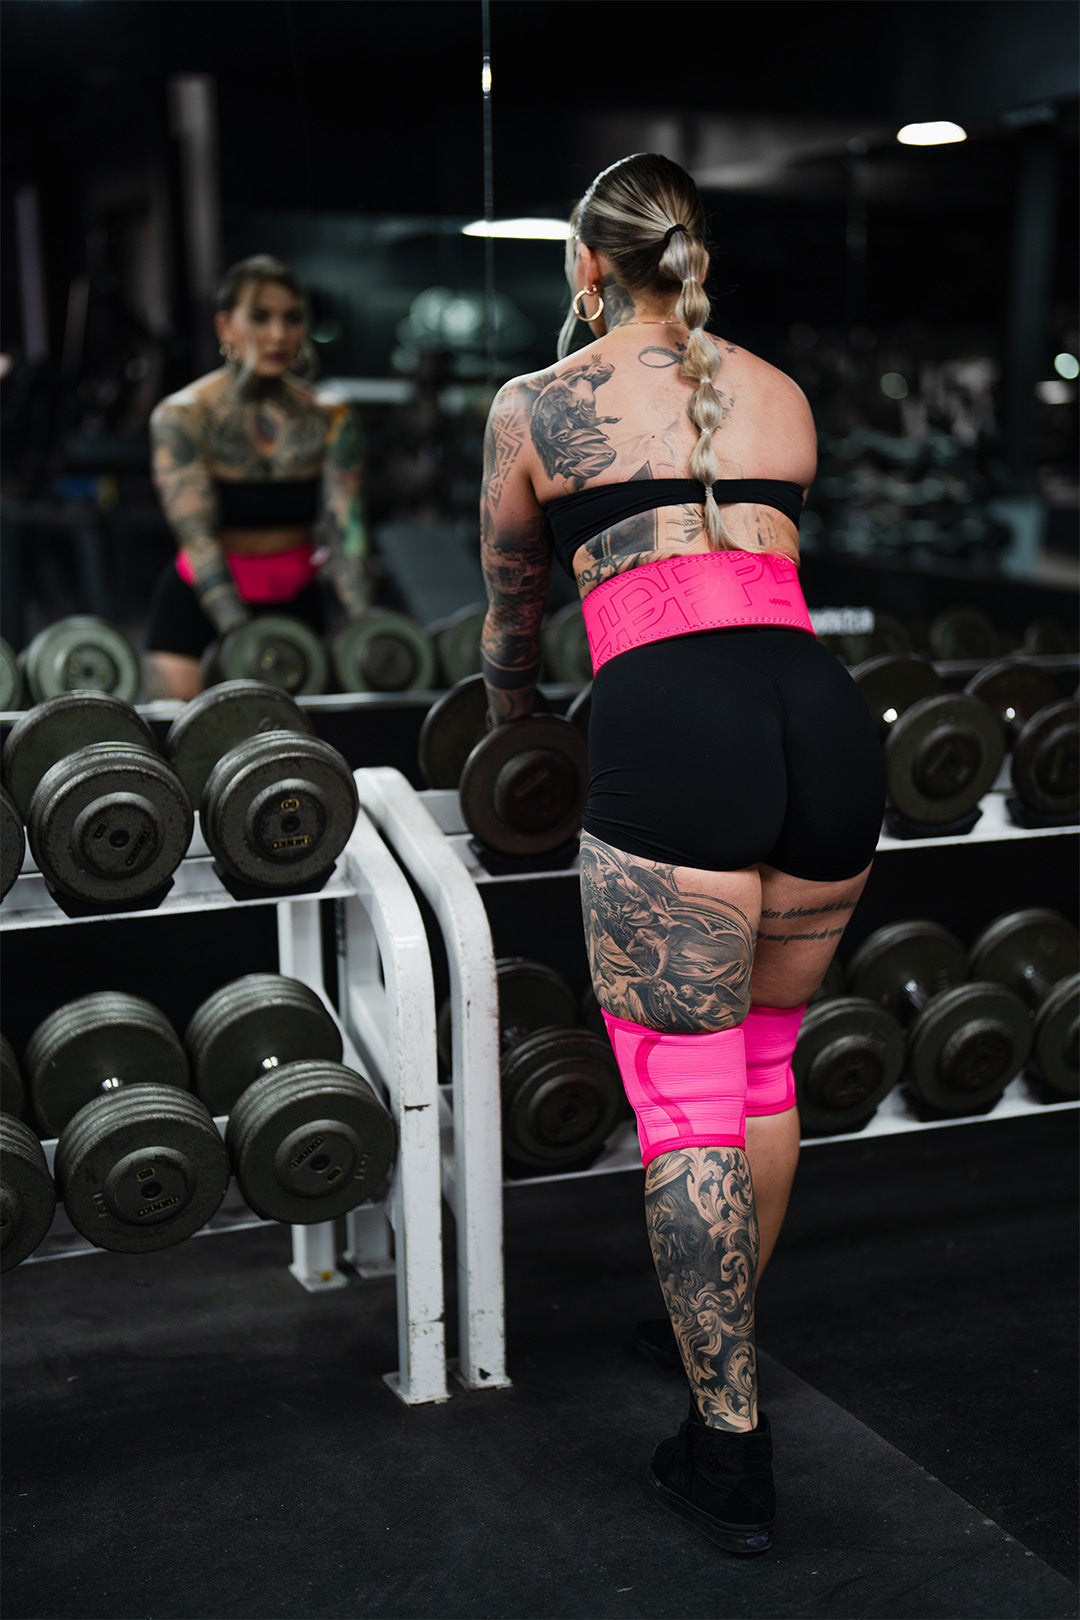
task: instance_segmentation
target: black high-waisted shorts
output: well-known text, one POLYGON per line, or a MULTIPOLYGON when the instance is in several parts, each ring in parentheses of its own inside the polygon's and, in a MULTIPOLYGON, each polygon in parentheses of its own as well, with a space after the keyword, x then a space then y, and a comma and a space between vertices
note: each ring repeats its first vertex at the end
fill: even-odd
POLYGON ((604 663, 593 683, 589 727, 590 785, 583 830, 616 848, 657 861, 716 871, 740 870, 760 862, 809 881, 839 881, 861 872, 874 857, 884 806, 884 772, 881 746, 862 694, 833 653, 804 631, 761 627, 701 631, 635 648, 604 663))

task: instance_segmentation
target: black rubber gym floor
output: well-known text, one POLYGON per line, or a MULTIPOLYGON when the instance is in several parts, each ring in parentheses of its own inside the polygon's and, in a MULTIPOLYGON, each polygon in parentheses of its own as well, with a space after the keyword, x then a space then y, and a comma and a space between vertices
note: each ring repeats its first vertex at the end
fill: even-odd
POLYGON ((271 1227, 200 1239, 156 1256, 97 1255, 20 1267, 4 1279, 4 1620, 304 1620, 319 1617, 644 1617, 1064 1617, 1076 1615, 1076 1116, 1069 1112, 807 1149, 782 1246, 763 1284, 759 1307, 763 1399, 775 1430, 781 1515, 772 1552, 747 1564, 730 1559, 656 1502, 643 1481, 650 1448, 681 1420, 685 1385, 632 1349, 632 1322, 659 1309, 640 1213, 640 1175, 515 1187, 506 1195, 511 1390, 456 1394, 446 1405, 404 1409, 379 1377, 396 1366, 393 1281, 384 1279, 310 1297, 288 1275, 288 1233, 271 1227))

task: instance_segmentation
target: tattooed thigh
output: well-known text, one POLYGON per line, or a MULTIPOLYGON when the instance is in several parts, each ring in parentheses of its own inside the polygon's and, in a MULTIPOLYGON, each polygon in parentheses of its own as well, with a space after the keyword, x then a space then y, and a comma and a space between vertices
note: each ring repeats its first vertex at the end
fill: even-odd
POLYGON ((613 1015, 665 1033, 693 1033, 724 1029, 741 1023, 749 1005, 751 965, 760 904, 760 880, 755 870, 715 873, 670 865, 627 854, 586 834, 581 841, 581 887, 585 934, 594 989, 600 1005, 613 1015))

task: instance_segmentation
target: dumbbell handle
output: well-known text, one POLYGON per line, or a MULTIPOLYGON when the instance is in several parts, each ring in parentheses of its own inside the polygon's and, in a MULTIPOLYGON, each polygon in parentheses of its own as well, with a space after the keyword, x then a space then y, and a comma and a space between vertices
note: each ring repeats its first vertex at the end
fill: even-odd
POLYGON ((1053 983, 1032 963, 1025 966, 1016 982, 1019 992, 1027 1002, 1030 1008, 1034 1009, 1041 1005, 1053 988, 1053 983))
POLYGON ((913 1015, 920 1014, 933 998, 932 994, 925 985, 912 978, 905 982, 900 993, 899 1002, 901 1011, 913 1015))

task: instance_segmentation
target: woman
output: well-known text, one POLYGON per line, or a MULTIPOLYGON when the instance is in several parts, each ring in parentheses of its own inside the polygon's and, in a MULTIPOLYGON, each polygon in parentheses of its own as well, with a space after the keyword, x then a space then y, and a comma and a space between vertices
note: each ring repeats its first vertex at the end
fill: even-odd
POLYGON ((294 275, 276 259, 260 255, 240 261, 227 272, 218 293, 215 325, 225 365, 162 401, 151 415, 152 475, 161 505, 180 549, 155 586, 146 639, 154 695, 189 699, 200 691, 199 663, 205 648, 260 610, 282 612, 324 629, 320 570, 330 580, 346 617, 357 617, 367 608, 366 541, 360 501, 361 463, 357 423, 347 405, 323 401, 291 372, 305 349, 306 312, 302 290, 294 275))
POLYGON ((595 669, 589 735, 590 787, 581 843, 581 889, 592 980, 638 1125, 644 1160, 646 1219, 658 1276, 692 1391, 689 1420, 655 1451, 648 1477, 662 1500, 735 1554, 767 1548, 775 1515, 768 1422, 758 1411, 753 1309, 756 1281, 781 1229, 800 1144, 790 1060, 806 1002, 820 984, 867 878, 880 827, 884 793, 880 750, 864 701, 839 662, 815 641, 797 583, 799 513, 816 468, 814 424, 804 395, 786 375, 729 341, 706 334, 704 210, 690 176, 666 157, 639 153, 602 172, 573 212, 566 262, 573 298, 555 366, 504 385, 489 413, 482 503, 483 559, 490 602, 481 643, 492 725, 507 724, 530 713, 552 554, 573 572, 582 598, 595 669), (596 340, 568 354, 575 315, 596 340))

